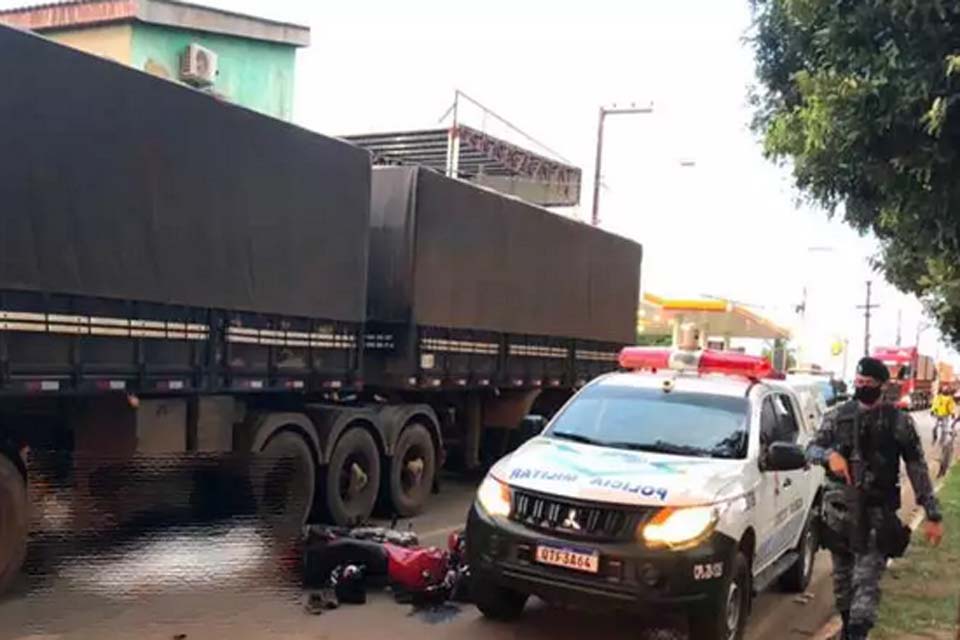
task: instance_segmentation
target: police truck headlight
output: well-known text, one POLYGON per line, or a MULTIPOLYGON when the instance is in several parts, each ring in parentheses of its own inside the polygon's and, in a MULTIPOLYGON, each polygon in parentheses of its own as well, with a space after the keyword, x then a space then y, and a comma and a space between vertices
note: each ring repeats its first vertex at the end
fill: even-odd
POLYGON ((511 492, 509 487, 505 484, 488 475, 479 487, 477 495, 477 501, 487 514, 494 516, 500 516, 505 517, 509 516, 511 509, 511 492))
POLYGON ((642 538, 649 546, 665 546, 671 548, 684 548, 697 545, 713 531, 720 517, 720 510, 715 506, 701 506, 697 507, 673 508, 664 508, 642 527, 642 538))

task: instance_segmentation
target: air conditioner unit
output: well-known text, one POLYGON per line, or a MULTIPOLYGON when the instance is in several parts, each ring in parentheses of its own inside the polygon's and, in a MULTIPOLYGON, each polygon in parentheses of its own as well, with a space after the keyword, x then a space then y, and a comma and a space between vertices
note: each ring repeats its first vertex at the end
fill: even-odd
POLYGON ((196 44, 189 44, 181 56, 180 79, 189 84, 200 87, 210 86, 215 82, 218 71, 218 59, 216 54, 211 50, 196 44))

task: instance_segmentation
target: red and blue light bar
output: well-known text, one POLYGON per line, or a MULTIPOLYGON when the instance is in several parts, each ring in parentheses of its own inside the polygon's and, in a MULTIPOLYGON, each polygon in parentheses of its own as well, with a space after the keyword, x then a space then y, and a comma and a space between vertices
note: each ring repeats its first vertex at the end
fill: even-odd
POLYGON ((669 370, 694 372, 700 374, 718 374, 747 377, 751 379, 770 378, 784 378, 783 374, 775 370, 768 359, 761 357, 731 352, 707 350, 697 351, 689 351, 666 348, 644 347, 626 347, 621 350, 618 360, 621 368, 630 370, 647 371, 669 370))

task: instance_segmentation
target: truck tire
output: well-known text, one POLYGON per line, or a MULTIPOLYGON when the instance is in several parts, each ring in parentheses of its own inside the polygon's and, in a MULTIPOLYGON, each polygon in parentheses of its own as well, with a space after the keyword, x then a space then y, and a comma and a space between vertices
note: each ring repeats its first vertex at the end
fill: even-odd
POLYGON ((480 574, 474 574, 471 578, 469 590, 472 601, 484 616, 492 620, 503 621, 510 621, 515 620, 521 616, 530 596, 498 585, 487 580, 480 574))
POLYGON ((742 640, 749 610, 751 591, 749 562, 742 552, 737 552, 730 564, 716 601, 704 608, 696 610, 689 618, 690 636, 691 640, 742 640))
POLYGON ((791 593, 803 593, 809 585, 812 577, 815 562, 815 558, 819 545, 817 531, 812 512, 802 533, 796 549, 798 556, 796 561, 780 578, 779 582, 782 589, 791 593))
POLYGON ((388 498, 393 514, 402 517, 411 517, 421 512, 431 492, 436 471, 436 452, 433 440, 426 427, 418 423, 412 423, 403 430, 398 440, 386 475, 388 498))
POLYGON ((340 437, 334 449, 326 470, 324 486, 325 502, 329 517, 332 523, 339 526, 355 526, 366 521, 373 511, 378 496, 380 485, 380 452, 372 436, 363 428, 351 428, 340 437))
POLYGON ((313 452, 307 441, 299 434, 293 431, 279 431, 268 439, 260 449, 260 458, 254 462, 252 477, 253 492, 256 497, 257 513, 277 535, 287 537, 298 536, 310 515, 314 499, 316 480, 316 468, 313 452))
POLYGON ((25 557, 28 531, 27 498, 26 482, 19 469, 4 455, 0 453, 0 594, 5 593, 19 573, 25 557))

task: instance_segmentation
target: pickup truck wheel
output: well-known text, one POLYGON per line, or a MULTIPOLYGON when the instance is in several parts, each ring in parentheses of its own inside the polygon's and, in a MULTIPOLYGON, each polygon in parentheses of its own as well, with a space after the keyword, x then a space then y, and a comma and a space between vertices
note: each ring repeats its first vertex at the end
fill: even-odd
POLYGON ((326 471, 325 492, 327 510, 332 523, 339 526, 355 526, 364 522, 369 518, 374 508, 380 486, 380 452, 372 436, 362 428, 352 428, 342 435, 336 444, 326 471))
POLYGON ((395 514, 402 517, 411 517, 421 512, 431 492, 436 468, 436 453, 433 441, 426 427, 414 422, 405 428, 398 439, 390 465, 387 479, 389 500, 395 514))
POLYGON ((749 563, 742 552, 738 552, 731 563, 716 600, 705 608, 696 610, 689 618, 690 636, 691 640, 742 640, 749 610, 751 591, 749 563))
POLYGON ((310 514, 314 499, 316 476, 316 467, 311 447, 300 434, 290 431, 282 431, 270 437, 260 450, 260 459, 254 464, 253 485, 258 507, 258 516, 265 518, 271 529, 282 536, 295 536, 299 535, 310 514))
POLYGON ((26 547, 28 530, 27 499, 26 483, 18 468, 6 457, 0 453, 0 594, 4 593, 19 573, 26 555, 26 547))
POLYGON ((796 551, 798 555, 796 562, 780 577, 780 587, 788 592, 797 593, 803 593, 809 585, 812 577, 816 555, 819 545, 817 529, 811 516, 807 522, 801 535, 796 551))
POLYGON ((485 617, 492 620, 505 621, 515 620, 521 616, 530 596, 500 586, 485 579, 478 574, 474 574, 471 578, 469 590, 471 598, 475 605, 485 617))

